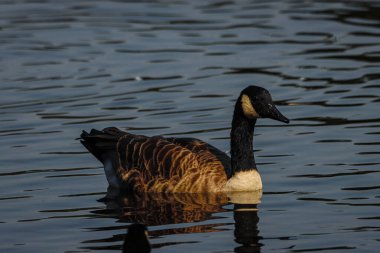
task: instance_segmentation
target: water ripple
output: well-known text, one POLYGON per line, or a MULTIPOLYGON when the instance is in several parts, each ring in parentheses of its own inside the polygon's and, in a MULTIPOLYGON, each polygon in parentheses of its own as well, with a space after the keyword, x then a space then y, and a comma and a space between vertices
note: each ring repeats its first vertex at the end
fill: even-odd
POLYGON ((159 1, 45 1, 0 1, 0 95, 0 136, 1 227, 0 251, 9 252, 100 251, 120 251, 126 228, 131 222, 146 222, 149 226, 151 242, 155 252, 183 251, 188 252, 304 252, 317 251, 342 252, 347 251, 374 252, 378 249, 379 233, 377 208, 380 196, 378 179, 380 119, 378 115, 380 67, 379 24, 379 5, 374 1, 222 1, 202 2, 182 0, 159 1), (100 163, 91 157, 76 139, 82 130, 115 126, 142 135, 177 135, 202 139, 228 153, 230 128, 234 104, 241 90, 252 83, 268 89, 279 108, 292 122, 285 126, 268 119, 258 119, 254 142, 257 164, 265 186, 263 197, 250 213, 238 212, 227 199, 203 199, 203 204, 189 203, 192 198, 171 198, 142 201, 125 198, 106 202, 107 183, 100 163))

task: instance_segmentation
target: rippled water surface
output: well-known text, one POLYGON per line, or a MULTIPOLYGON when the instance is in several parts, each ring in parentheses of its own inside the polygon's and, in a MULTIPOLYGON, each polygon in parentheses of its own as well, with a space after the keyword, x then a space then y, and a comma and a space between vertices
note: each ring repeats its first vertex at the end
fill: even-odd
POLYGON ((12 1, 2 0, 0 8, 0 252, 120 252, 127 226, 134 221, 148 224, 153 252, 376 252, 380 247, 380 167, 380 4, 375 1, 138 1, 12 1), (255 133, 255 156, 263 179, 264 189, 261 203, 242 208, 229 202, 228 196, 147 196, 141 199, 122 198, 111 202, 101 202, 108 188, 102 167, 77 141, 82 129, 101 128, 115 126, 138 134, 194 137, 203 139, 224 151, 229 151, 229 134, 233 104, 241 89, 252 83, 269 89, 279 108, 292 121, 288 126, 266 119, 259 121, 255 133))

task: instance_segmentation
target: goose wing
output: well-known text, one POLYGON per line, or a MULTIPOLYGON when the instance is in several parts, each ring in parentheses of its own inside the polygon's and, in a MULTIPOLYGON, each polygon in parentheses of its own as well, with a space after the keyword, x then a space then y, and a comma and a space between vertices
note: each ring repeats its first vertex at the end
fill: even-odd
MULTIPOLYGON (((215 155, 206 150, 202 152, 201 150, 206 144, 198 140, 188 141, 179 138, 174 140, 173 138, 167 139, 160 136, 149 137, 141 135, 136 135, 125 132, 115 128, 107 128, 101 131, 93 130, 89 133, 83 132, 81 136, 83 145, 100 161, 104 164, 108 180, 111 185, 129 191, 145 191, 164 192, 168 191, 177 192, 191 192, 210 191, 218 185, 222 185, 226 178, 224 167, 221 162, 217 160, 215 155), (210 175, 214 177, 213 184, 205 183, 210 175), (107 173, 107 168, 113 171, 107 173), (208 167, 213 164, 212 168, 208 167)), ((210 145, 210 149, 215 149, 210 145)))
POLYGON ((209 144, 201 140, 194 138, 178 138, 174 137, 165 139, 177 145, 179 145, 190 150, 198 156, 198 160, 202 163, 209 167, 213 166, 220 166, 220 162, 221 163, 228 178, 232 174, 231 167, 231 160, 229 156, 224 152, 209 144))

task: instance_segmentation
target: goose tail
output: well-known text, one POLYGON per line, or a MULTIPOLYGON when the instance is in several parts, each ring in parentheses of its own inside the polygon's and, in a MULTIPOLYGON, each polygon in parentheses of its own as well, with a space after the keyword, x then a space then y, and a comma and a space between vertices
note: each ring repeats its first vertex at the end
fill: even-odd
POLYGON ((106 128, 101 131, 93 129, 89 132, 83 131, 79 138, 81 142, 88 151, 96 157, 99 161, 103 163, 108 158, 107 154, 111 154, 115 152, 117 148, 117 144, 120 137, 127 133, 118 130, 117 128, 112 127, 110 128, 106 128))
POLYGON ((121 189, 130 192, 143 192, 143 183, 141 180, 140 173, 135 170, 128 170, 121 166, 119 162, 120 159, 118 151, 118 145, 123 136, 133 136, 114 127, 110 128, 106 128, 101 131, 93 129, 89 132, 83 131, 80 138, 81 142, 88 150, 91 153, 103 164, 107 180, 111 188, 119 191, 121 189))

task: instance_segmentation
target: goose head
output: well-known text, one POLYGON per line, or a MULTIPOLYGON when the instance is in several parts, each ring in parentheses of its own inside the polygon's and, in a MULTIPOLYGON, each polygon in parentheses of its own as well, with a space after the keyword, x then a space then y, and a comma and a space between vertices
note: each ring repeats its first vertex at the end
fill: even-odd
POLYGON ((245 117, 249 119, 265 118, 269 118, 286 123, 289 123, 289 120, 283 115, 280 112, 276 107, 273 102, 270 94, 267 90, 261 87, 255 86, 249 86, 243 90, 240 95, 239 99, 242 111, 245 117))

